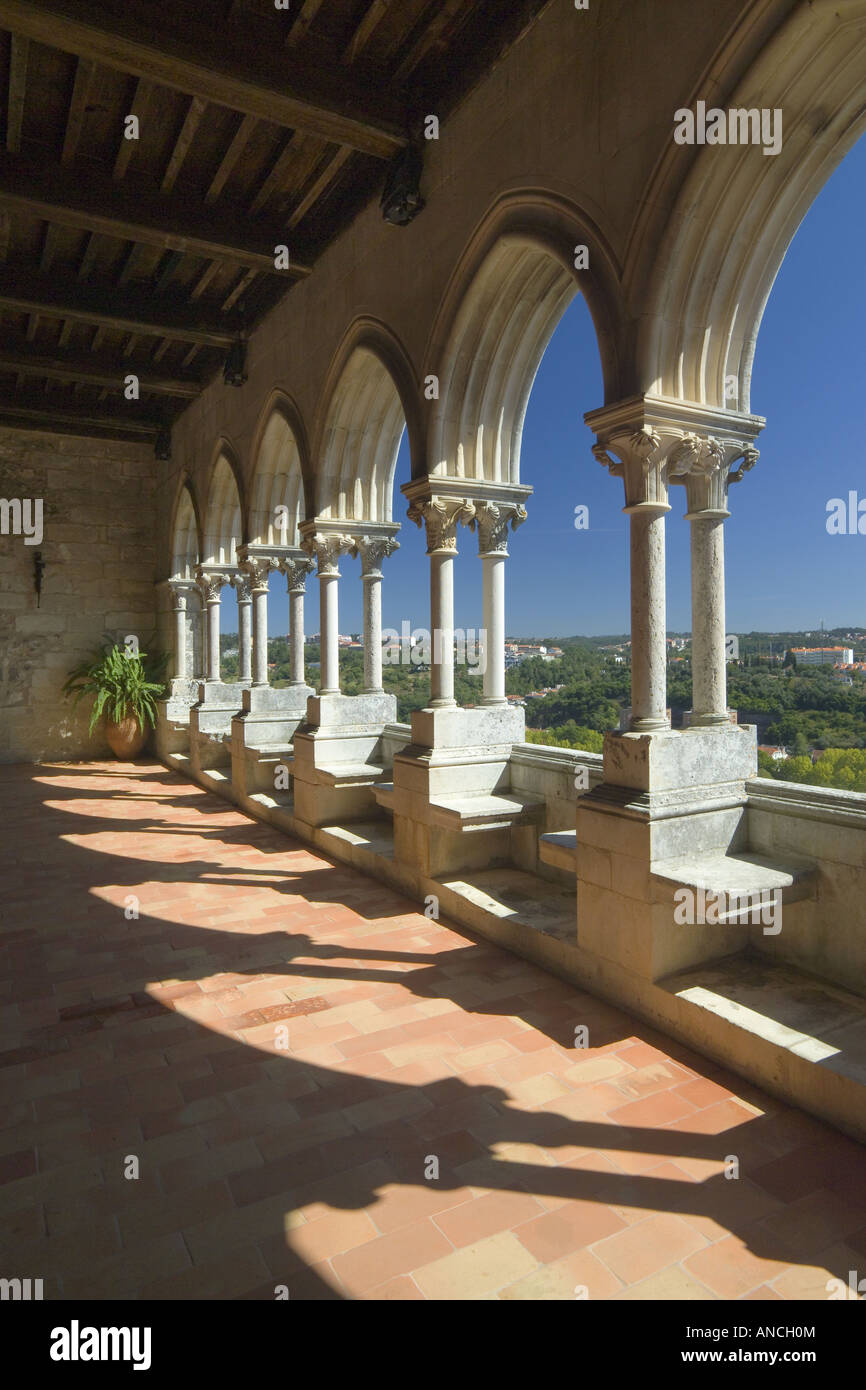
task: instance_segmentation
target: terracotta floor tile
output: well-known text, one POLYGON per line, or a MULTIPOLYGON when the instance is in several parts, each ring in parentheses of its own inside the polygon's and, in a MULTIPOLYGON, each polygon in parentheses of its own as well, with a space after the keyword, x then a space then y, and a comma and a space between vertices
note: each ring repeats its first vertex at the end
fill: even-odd
POLYGON ((614 1009, 491 944, 428 918, 399 894, 247 817, 159 766, 146 763, 0 768, 0 880, 4 885, 4 971, 0 977, 0 1212, 5 1244, 22 1267, 42 1269, 51 1298, 273 1299, 280 1283, 294 1300, 463 1298, 485 1300, 670 1299, 821 1297, 826 1281, 866 1264, 866 1214, 854 1197, 866 1189, 866 1153, 855 1144, 614 1009), (146 909, 132 932, 120 909, 131 891, 146 909), (123 1178, 124 1156, 134 1152, 142 1163, 136 1183, 123 1178), (578 1022, 589 1028, 590 1049, 573 1047, 578 1022), (729 1153, 740 1158, 740 1178, 722 1176, 729 1153), (439 1160, 439 1179, 424 1178, 431 1156, 439 1160))

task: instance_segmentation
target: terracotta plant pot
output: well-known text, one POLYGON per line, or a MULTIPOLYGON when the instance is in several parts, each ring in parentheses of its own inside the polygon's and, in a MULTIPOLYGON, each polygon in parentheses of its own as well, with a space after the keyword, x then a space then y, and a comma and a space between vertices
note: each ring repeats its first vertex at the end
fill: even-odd
POLYGON ((137 717, 133 715, 118 722, 107 720, 105 730, 107 742, 118 759, 127 761, 135 759, 142 751, 146 737, 146 733, 137 717))

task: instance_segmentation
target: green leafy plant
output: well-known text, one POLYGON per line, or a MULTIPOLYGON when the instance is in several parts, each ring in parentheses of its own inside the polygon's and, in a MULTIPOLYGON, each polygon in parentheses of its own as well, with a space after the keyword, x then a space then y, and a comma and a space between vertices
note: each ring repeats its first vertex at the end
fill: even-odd
POLYGON ((73 705, 77 706, 83 698, 93 697, 93 703, 89 728, 91 734, 102 715, 117 723, 135 715, 143 728, 156 723, 156 702, 164 693, 165 685, 162 679, 168 658, 162 654, 149 657, 146 653, 129 653, 110 637, 96 652, 72 670, 63 687, 64 696, 73 698, 73 705))

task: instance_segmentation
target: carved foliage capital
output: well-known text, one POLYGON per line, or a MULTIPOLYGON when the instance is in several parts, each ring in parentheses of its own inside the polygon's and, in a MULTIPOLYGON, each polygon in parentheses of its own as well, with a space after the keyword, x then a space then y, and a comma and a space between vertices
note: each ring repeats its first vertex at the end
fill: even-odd
POLYGON ((667 499, 664 473, 663 438, 651 425, 643 425, 637 428, 627 428, 598 440, 592 449, 594 457, 604 466, 608 467, 612 475, 623 479, 627 505, 653 503, 666 507, 667 499))
POLYGON ((231 574, 223 572, 198 569, 196 573, 196 583, 206 603, 219 603, 222 588, 231 582, 232 578, 231 574))
POLYGON ((381 578, 381 568, 382 562, 399 548, 399 543, 393 537, 369 536, 362 536, 357 543, 357 549, 361 557, 362 567, 362 577, 381 578))
POLYGON ((242 573, 247 577, 252 592, 267 590, 269 574, 279 567, 279 561, 274 557, 263 555, 247 555, 241 562, 240 566, 242 573))
POLYGON ((479 540, 479 555, 498 554, 507 555, 507 545, 509 524, 513 531, 527 519, 527 508, 521 503, 505 503, 490 501, 482 501, 476 505, 476 515, 469 524, 472 529, 477 528, 479 540))
POLYGON ((339 576, 338 560, 341 555, 346 553, 355 554, 357 547, 356 539, 349 534, 322 532, 317 532, 305 537, 302 543, 305 550, 316 559, 319 577, 339 576))
POLYGON ((425 525, 428 547, 427 554, 457 552, 457 528, 459 524, 469 525, 475 517, 476 511, 475 504, 468 498, 445 498, 434 495, 427 499, 412 502, 406 515, 419 526, 425 525))
POLYGON ((670 452, 668 462, 669 481, 681 483, 686 487, 688 511, 692 516, 705 512, 726 512, 728 487, 730 483, 740 481, 746 471, 753 467, 758 457, 758 451, 753 445, 734 440, 721 441, 712 436, 690 433, 683 436, 670 452), (729 471, 732 463, 740 462, 741 466, 735 471, 729 471))
POLYGON ((315 562, 311 557, 300 556, 291 560, 286 559, 281 561, 279 567, 282 573, 286 576, 288 592, 304 593, 307 575, 315 569, 315 562))

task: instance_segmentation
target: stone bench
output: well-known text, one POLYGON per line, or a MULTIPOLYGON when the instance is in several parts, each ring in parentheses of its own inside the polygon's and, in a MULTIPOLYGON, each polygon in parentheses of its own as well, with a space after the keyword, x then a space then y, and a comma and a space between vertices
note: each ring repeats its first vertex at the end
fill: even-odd
POLYGON ((559 831, 542 834, 539 838, 539 857, 541 862, 575 876, 577 869, 576 859, 577 849, 577 838, 576 831, 559 831))

